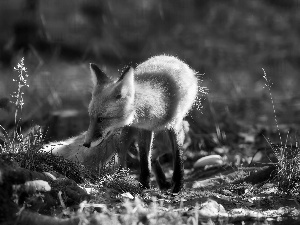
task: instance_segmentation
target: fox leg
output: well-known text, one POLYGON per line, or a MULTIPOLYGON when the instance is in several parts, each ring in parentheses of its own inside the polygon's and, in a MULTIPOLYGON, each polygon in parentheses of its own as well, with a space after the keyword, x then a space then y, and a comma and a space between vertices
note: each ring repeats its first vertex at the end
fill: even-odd
POLYGON ((136 129, 132 127, 124 127, 121 134, 120 138, 119 145, 117 148, 118 153, 120 161, 120 167, 123 168, 127 168, 127 154, 130 147, 133 142, 137 140, 138 133, 137 129, 136 129))
POLYGON ((177 129, 170 129, 169 132, 172 147, 173 159, 173 167, 172 188, 172 192, 175 193, 179 192, 182 189, 183 185, 184 168, 182 156, 183 152, 183 148, 184 136, 183 127, 181 126, 177 129))
POLYGON ((172 183, 168 182, 162 169, 159 160, 159 158, 154 158, 152 154, 151 164, 152 168, 152 169, 154 173, 156 180, 156 181, 158 185, 160 190, 166 190, 170 188, 172 183))
POLYGON ((151 157, 151 164, 152 170, 155 176, 157 184, 158 184, 160 190, 166 190, 170 188, 171 188, 171 182, 168 182, 166 178, 165 174, 162 169, 161 165, 159 161, 159 157, 169 152, 171 147, 169 135, 168 131, 165 131, 161 132, 157 133, 159 134, 155 134, 154 143, 155 141, 156 145, 152 150, 151 157))
POLYGON ((150 187, 150 176, 151 166, 150 162, 151 158, 151 151, 150 151, 152 147, 153 137, 154 136, 152 131, 142 130, 140 130, 139 135, 138 142, 140 161, 140 182, 143 186, 145 188, 149 189, 150 187))

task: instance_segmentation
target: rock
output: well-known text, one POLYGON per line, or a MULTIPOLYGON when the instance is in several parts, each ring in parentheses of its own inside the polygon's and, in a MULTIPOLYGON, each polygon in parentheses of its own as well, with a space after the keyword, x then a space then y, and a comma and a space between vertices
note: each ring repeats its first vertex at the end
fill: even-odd
POLYGON ((224 207, 220 204, 213 200, 209 199, 208 200, 200 205, 199 213, 198 211, 200 217, 212 218, 221 217, 228 217, 228 215, 224 207))
POLYGON ((193 167, 196 169, 197 168, 205 167, 206 166, 211 165, 215 165, 219 166, 223 165, 224 162, 223 161, 222 157, 219 155, 208 155, 210 156, 206 156, 199 159, 195 162, 193 167))
POLYGON ((25 190, 25 191, 29 192, 33 192, 40 191, 42 192, 49 191, 51 190, 50 184, 49 186, 48 182, 41 180, 36 180, 32 181, 29 181, 25 182, 24 186, 25 190))

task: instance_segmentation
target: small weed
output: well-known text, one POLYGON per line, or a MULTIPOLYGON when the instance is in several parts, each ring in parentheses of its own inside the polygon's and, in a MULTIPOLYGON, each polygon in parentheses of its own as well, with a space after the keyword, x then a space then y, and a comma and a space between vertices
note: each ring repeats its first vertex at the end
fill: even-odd
POLYGON ((27 83, 27 79, 29 76, 27 73, 27 69, 24 63, 24 59, 23 57, 14 69, 17 73, 18 78, 12 80, 17 83, 17 91, 14 91, 11 96, 14 101, 10 101, 15 105, 14 124, 14 129, 11 131, 7 131, 1 124, 0 127, 4 133, 3 137, 4 141, 0 146, 0 153, 12 153, 16 154, 21 153, 26 153, 26 162, 29 164, 25 167, 30 169, 30 165, 34 160, 34 156, 39 150, 42 145, 44 140, 42 130, 40 126, 35 126, 28 130, 26 132, 22 131, 21 123, 22 119, 22 110, 25 103, 23 97, 24 93, 23 88, 25 87, 29 87, 29 84, 27 83))
POLYGON ((264 69, 263 68, 264 75, 263 77, 266 81, 265 85, 268 89, 273 109, 274 116, 277 129, 279 137, 280 143, 279 145, 274 145, 268 140, 267 140, 270 145, 272 150, 273 150, 274 154, 278 161, 277 166, 277 173, 278 189, 284 193, 293 194, 299 193, 298 188, 299 190, 300 178, 300 158, 299 147, 297 141, 295 146, 289 145, 287 144, 288 136, 285 144, 283 144, 277 118, 276 113, 274 102, 271 91, 271 82, 268 77, 264 69))
POLYGON ((297 142, 295 146, 289 145, 272 145, 272 148, 278 160, 277 166, 278 168, 277 170, 278 188, 279 190, 285 193, 292 194, 298 194, 299 192, 300 176, 300 156, 298 143, 297 142))

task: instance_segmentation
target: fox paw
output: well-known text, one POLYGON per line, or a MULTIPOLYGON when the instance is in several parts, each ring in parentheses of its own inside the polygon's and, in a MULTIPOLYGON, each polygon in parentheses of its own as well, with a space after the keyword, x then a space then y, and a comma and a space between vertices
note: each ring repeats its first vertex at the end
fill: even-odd
POLYGON ((150 189, 150 183, 148 182, 141 182, 140 180, 140 183, 143 189, 150 189))
POLYGON ((171 188, 172 184, 171 186, 171 182, 165 181, 166 182, 162 182, 158 184, 159 188, 159 189, 163 191, 163 190, 167 190, 171 188))
POLYGON ((172 185, 171 192, 173 193, 177 193, 181 191, 182 190, 182 186, 183 186, 181 183, 177 184, 179 183, 175 183, 172 185))

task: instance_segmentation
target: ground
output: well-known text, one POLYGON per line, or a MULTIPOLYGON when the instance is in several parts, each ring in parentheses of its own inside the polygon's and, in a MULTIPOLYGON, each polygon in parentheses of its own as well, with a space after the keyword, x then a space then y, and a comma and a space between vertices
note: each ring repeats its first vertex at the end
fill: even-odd
MULTIPOLYGON (((2 206, 10 211, 3 210, 3 219, 12 223, 17 220, 19 224, 39 224, 49 220, 51 225, 61 219, 68 224, 78 220, 84 219, 88 225, 104 218, 111 223, 118 224, 140 222, 144 224, 190 224, 192 220, 198 220, 202 225, 211 220, 217 224, 246 222, 250 224, 265 223, 275 224, 279 221, 286 222, 290 220, 294 221, 299 216, 298 189, 298 172, 292 170, 297 169, 298 164, 294 164, 289 171, 283 172, 287 168, 282 165, 286 163, 293 164, 295 156, 294 146, 284 145, 280 146, 267 143, 250 159, 254 162, 247 162, 247 155, 236 159, 245 163, 236 164, 229 160, 231 154, 237 155, 233 148, 243 144, 259 149, 255 146, 262 146, 261 140, 255 134, 253 139, 249 132, 245 139, 245 133, 232 135, 241 135, 238 145, 231 143, 231 147, 218 147, 213 150, 224 156, 222 164, 196 168, 194 164, 200 154, 187 148, 185 152, 185 187, 181 193, 173 194, 167 191, 161 192, 156 186, 154 178, 152 178, 151 189, 143 190, 137 180, 138 170, 133 168, 128 171, 118 171, 117 166, 110 170, 102 170, 100 177, 83 166, 65 159, 63 157, 40 151, 40 145, 30 146, 36 150, 26 153, 9 153, 1 155, 1 198, 2 206), (287 160, 282 160, 280 165, 276 159, 276 153, 279 149, 284 150, 283 156, 294 155, 287 160), (273 159, 274 162, 262 162, 264 158, 273 159), (35 213, 52 216, 48 217, 39 216, 35 213), (295 172, 294 176, 282 178, 295 172), (12 211, 20 213, 11 214, 12 211)), ((168 180, 173 175, 168 162, 164 166, 168 180)), ((35 140, 36 135, 32 135, 31 139, 35 140)), ((110 166, 117 162, 110 162, 110 166)), ((35 130, 33 134, 39 132, 35 130)))

